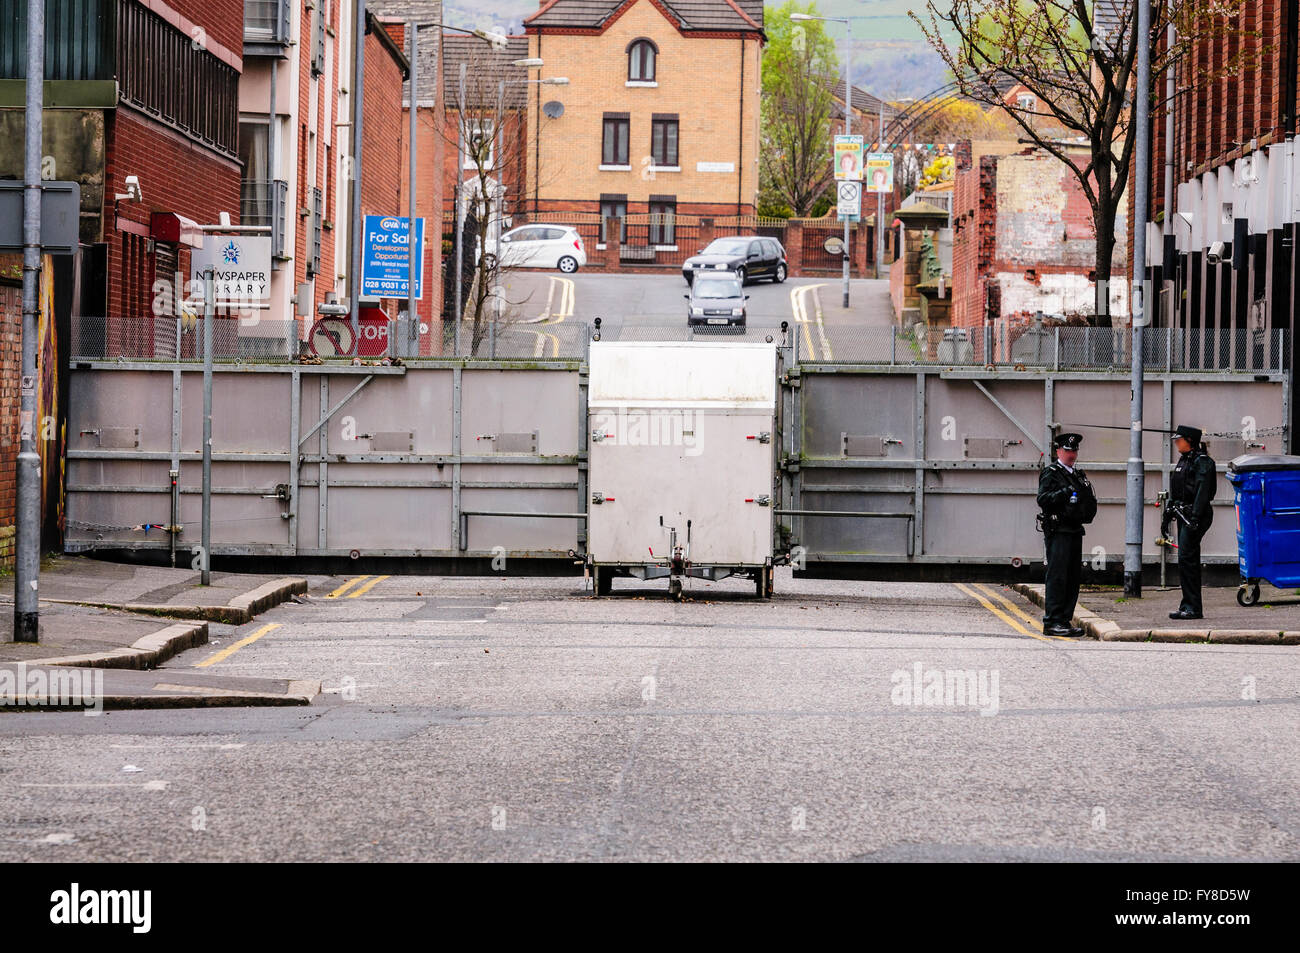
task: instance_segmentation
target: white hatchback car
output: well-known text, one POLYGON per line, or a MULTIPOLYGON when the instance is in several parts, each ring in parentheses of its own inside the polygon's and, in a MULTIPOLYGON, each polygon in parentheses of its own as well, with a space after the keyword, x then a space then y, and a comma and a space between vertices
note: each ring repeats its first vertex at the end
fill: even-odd
POLYGON ((491 257, 501 256, 502 266, 509 267, 558 268, 562 273, 571 274, 587 264, 585 249, 581 236, 574 227, 549 224, 531 224, 512 229, 501 236, 500 244, 489 239, 486 243, 486 254, 491 257))

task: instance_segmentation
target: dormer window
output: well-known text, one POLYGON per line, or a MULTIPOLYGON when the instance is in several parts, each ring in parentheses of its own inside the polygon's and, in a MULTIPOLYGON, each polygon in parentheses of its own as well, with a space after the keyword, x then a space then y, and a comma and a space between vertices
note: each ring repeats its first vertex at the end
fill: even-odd
POLYGON ((633 41, 628 48, 628 82, 643 83, 656 83, 656 71, 657 47, 650 39, 641 38, 633 41))

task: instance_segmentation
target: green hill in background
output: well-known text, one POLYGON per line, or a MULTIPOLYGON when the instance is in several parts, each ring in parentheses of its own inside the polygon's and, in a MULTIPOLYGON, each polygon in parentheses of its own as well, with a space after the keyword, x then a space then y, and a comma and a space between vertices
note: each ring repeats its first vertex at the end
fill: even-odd
MULTIPOLYGON (((923 10, 920 0, 819 0, 818 7, 822 15, 853 18, 853 85, 889 99, 920 96, 946 83, 946 70, 941 60, 928 46, 916 25, 907 15, 909 9, 923 10)), ((522 19, 537 9, 539 4, 530 0, 448 0, 444 5, 444 22, 469 28, 483 27, 517 33, 522 31, 522 19)), ((828 24, 828 32, 836 40, 842 61, 846 54, 845 29, 842 24, 828 24)), ((768 2, 768 8, 780 5, 768 2)))

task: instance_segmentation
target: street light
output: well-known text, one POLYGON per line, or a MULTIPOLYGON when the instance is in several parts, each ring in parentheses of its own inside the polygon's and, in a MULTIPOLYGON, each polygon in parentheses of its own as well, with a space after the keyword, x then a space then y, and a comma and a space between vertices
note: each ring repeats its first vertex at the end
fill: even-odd
MULTIPOLYGON (((852 40, 851 19, 845 18, 816 16, 800 13, 791 13, 790 19, 796 21, 812 21, 837 22, 845 24, 847 33, 848 54, 845 58, 845 81, 846 85, 845 108, 845 136, 851 135, 852 107, 852 93, 853 89, 851 80, 852 58, 852 40)), ((850 223, 846 217, 844 221, 843 249, 843 281, 842 304, 845 309, 849 309, 850 297, 850 223)), ((883 192, 878 195, 879 210, 877 215, 876 228, 877 236, 881 234, 883 214, 883 192)), ((861 180, 859 180, 859 205, 861 201, 861 180)))

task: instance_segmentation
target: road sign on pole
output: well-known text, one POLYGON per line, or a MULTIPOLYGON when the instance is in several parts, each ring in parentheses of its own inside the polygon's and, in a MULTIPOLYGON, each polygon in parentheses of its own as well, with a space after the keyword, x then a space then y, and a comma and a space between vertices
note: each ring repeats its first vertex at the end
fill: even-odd
POLYGON ((837 185, 837 214, 840 221, 859 221, 861 213, 861 183, 856 181, 839 181, 837 185))
MULTIPOLYGON (((409 235, 410 221, 409 217, 389 216, 365 216, 363 264, 361 291, 363 298, 407 298, 410 279, 409 235)), ((423 299, 422 291, 424 219, 416 219, 415 250, 417 265, 415 299, 423 299)))

